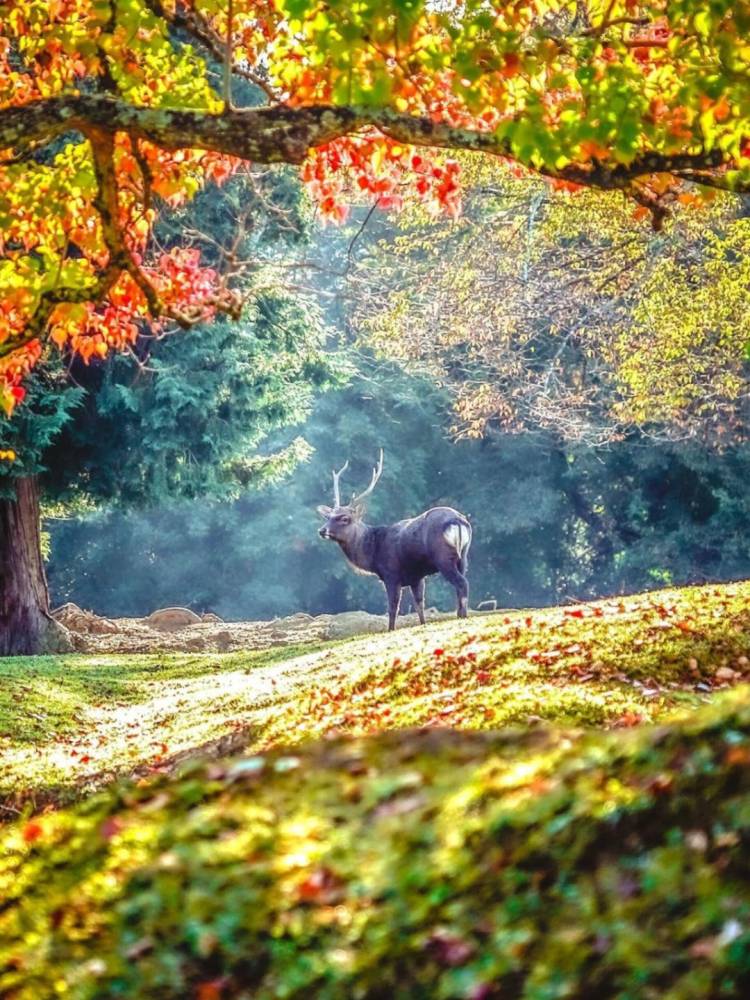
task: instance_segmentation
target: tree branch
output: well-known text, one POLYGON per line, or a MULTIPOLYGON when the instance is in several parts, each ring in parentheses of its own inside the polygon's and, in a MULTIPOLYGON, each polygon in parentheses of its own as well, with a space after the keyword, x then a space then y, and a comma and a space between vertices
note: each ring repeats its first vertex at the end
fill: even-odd
POLYGON ((125 271, 131 276, 145 297, 151 314, 155 317, 162 315, 164 310, 156 291, 135 261, 119 224, 118 188, 114 165, 114 133, 92 128, 86 133, 91 145, 98 188, 95 205, 99 214, 105 243, 109 252, 108 270, 112 278, 110 286, 116 281, 120 272, 125 271))
MULTIPOLYGON (((339 107, 322 105, 296 108, 281 106, 230 110, 220 115, 194 110, 170 110, 134 106, 106 95, 79 94, 43 100, 0 110, 0 150, 22 152, 32 144, 47 143, 66 132, 128 133, 133 139, 146 139, 165 149, 196 148, 222 153, 258 163, 302 163, 312 149, 371 127, 403 144, 483 152, 516 160, 510 140, 491 132, 462 128, 384 108, 349 106, 339 107)), ((750 193, 750 182, 735 183, 723 177, 720 171, 734 163, 730 156, 717 149, 693 153, 645 152, 626 164, 593 160, 584 164, 571 164, 561 169, 537 168, 545 176, 604 190, 624 190, 637 178, 658 172, 693 180, 696 171, 712 172, 699 181, 742 193, 750 193)))

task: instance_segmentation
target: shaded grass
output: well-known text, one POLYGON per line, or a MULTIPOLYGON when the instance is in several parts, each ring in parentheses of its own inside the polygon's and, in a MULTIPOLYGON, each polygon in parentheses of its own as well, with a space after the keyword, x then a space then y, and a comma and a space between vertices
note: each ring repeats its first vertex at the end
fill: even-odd
POLYGON ((120 785, 80 806, 6 828, 0 866, 0 994, 16 1000, 143 998, 214 1000, 386 1000, 480 1000, 617 997, 644 1000, 747 996, 750 973, 750 712, 747 686, 678 723, 621 734, 594 732, 572 738, 562 729, 476 733, 432 729, 335 740, 228 762, 189 765, 178 778, 120 785))
POLYGON ((475 730, 548 721, 579 727, 624 727, 671 718, 709 698, 716 689, 737 682, 747 670, 750 647, 750 584, 689 588, 598 602, 594 605, 484 616, 315 646, 246 653, 77 656, 0 661, 0 808, 8 816, 28 803, 32 807, 85 795, 118 775, 170 767, 175 759, 207 744, 212 753, 290 745, 323 735, 372 733, 407 726, 451 726, 475 730))

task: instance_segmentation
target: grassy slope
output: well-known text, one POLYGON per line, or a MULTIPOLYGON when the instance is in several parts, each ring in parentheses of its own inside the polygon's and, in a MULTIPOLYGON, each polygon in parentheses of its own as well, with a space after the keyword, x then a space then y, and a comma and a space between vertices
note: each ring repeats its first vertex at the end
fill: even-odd
POLYGON ((128 656, 78 656, 0 661, 0 797, 6 817, 23 804, 77 796, 121 774, 161 767, 197 747, 220 739, 219 751, 287 745, 332 732, 363 734, 412 725, 447 725, 478 730, 547 720, 575 726, 628 726, 666 718, 709 697, 713 689, 740 681, 750 654, 750 584, 670 591, 602 602, 593 606, 494 615, 337 643, 310 651, 279 649, 272 653, 128 656))
POLYGON ((23 779, 34 796, 58 784, 66 795, 143 762, 164 766, 169 754, 242 729, 242 740, 261 752, 233 762, 184 763, 178 774, 119 784, 77 806, 6 825, 0 851, 0 995, 19 1000, 159 997, 163 1000, 268 1000, 272 998, 489 1000, 606 997, 682 1000, 750 994, 750 713, 745 686, 694 713, 693 706, 743 678, 750 646, 750 584, 653 594, 594 606, 501 615, 348 642, 299 655, 144 657, 6 661, 2 666, 3 779, 8 792, 23 779), (527 724, 543 718, 564 724, 555 728, 527 724), (341 738, 305 743, 306 738, 337 733, 341 738), (523 729, 496 731, 507 721, 524 724, 523 729), (426 723, 427 730, 386 731, 426 723))
POLYGON ((748 996, 750 978, 750 714, 741 689, 682 723, 618 733, 589 733, 572 742, 561 730, 485 733, 433 730, 329 741, 226 763, 190 764, 181 777, 118 787, 72 810, 63 810, 7 828, 0 866, 0 993, 11 1000, 158 998, 162 1000, 387 1000, 550 1000, 563 997, 680 1000, 748 996))

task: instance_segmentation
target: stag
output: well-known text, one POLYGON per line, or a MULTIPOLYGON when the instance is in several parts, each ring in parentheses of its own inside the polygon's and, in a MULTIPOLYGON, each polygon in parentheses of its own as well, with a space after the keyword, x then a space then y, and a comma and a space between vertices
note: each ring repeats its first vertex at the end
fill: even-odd
POLYGON ((389 631, 394 630, 404 586, 410 588, 420 623, 425 624, 425 577, 439 573, 455 588, 458 602, 457 614, 460 619, 467 616, 468 603, 467 558, 472 538, 472 529, 466 517, 453 508, 442 506, 431 508, 419 515, 389 525, 375 526, 364 523, 364 501, 373 491, 383 472, 383 452, 381 448, 378 463, 373 470, 370 485, 361 493, 353 496, 348 504, 341 504, 340 479, 348 467, 348 460, 338 472, 333 472, 333 507, 322 505, 316 509, 326 522, 319 530, 320 536, 336 542, 356 571, 377 576, 385 587, 388 603, 389 631))

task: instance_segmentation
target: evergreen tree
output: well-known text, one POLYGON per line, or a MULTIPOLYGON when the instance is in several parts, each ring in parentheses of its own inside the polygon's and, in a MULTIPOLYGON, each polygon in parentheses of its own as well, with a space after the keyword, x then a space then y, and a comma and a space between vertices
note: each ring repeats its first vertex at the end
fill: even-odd
MULTIPOLYGON (((274 428, 305 416, 315 391, 335 379, 336 366, 324 352, 324 330, 313 306, 273 290, 259 290, 250 300, 238 324, 221 320, 159 339, 142 335, 131 355, 86 363, 69 357, 65 368, 50 359, 35 372, 27 399, 9 419, 0 420, 0 449, 15 452, 16 460, 0 463, 0 622, 0 654, 37 652, 65 647, 67 635, 51 620, 40 545, 39 503, 71 502, 90 507, 103 503, 137 506, 183 497, 236 496, 241 488, 274 476, 305 452, 302 441, 262 460, 255 454, 260 441, 274 428)), ((223 197, 252 207, 253 196, 272 205, 275 191, 284 207, 289 198, 289 182, 283 177, 270 180, 260 193, 238 177, 223 197)), ((223 237, 216 191, 205 193, 192 208, 217 247, 223 237)), ((119 558, 110 563, 108 575, 116 578, 127 571, 119 558)), ((257 242, 258 224, 247 240, 257 242)), ((265 218, 259 206, 257 220, 265 218)))

